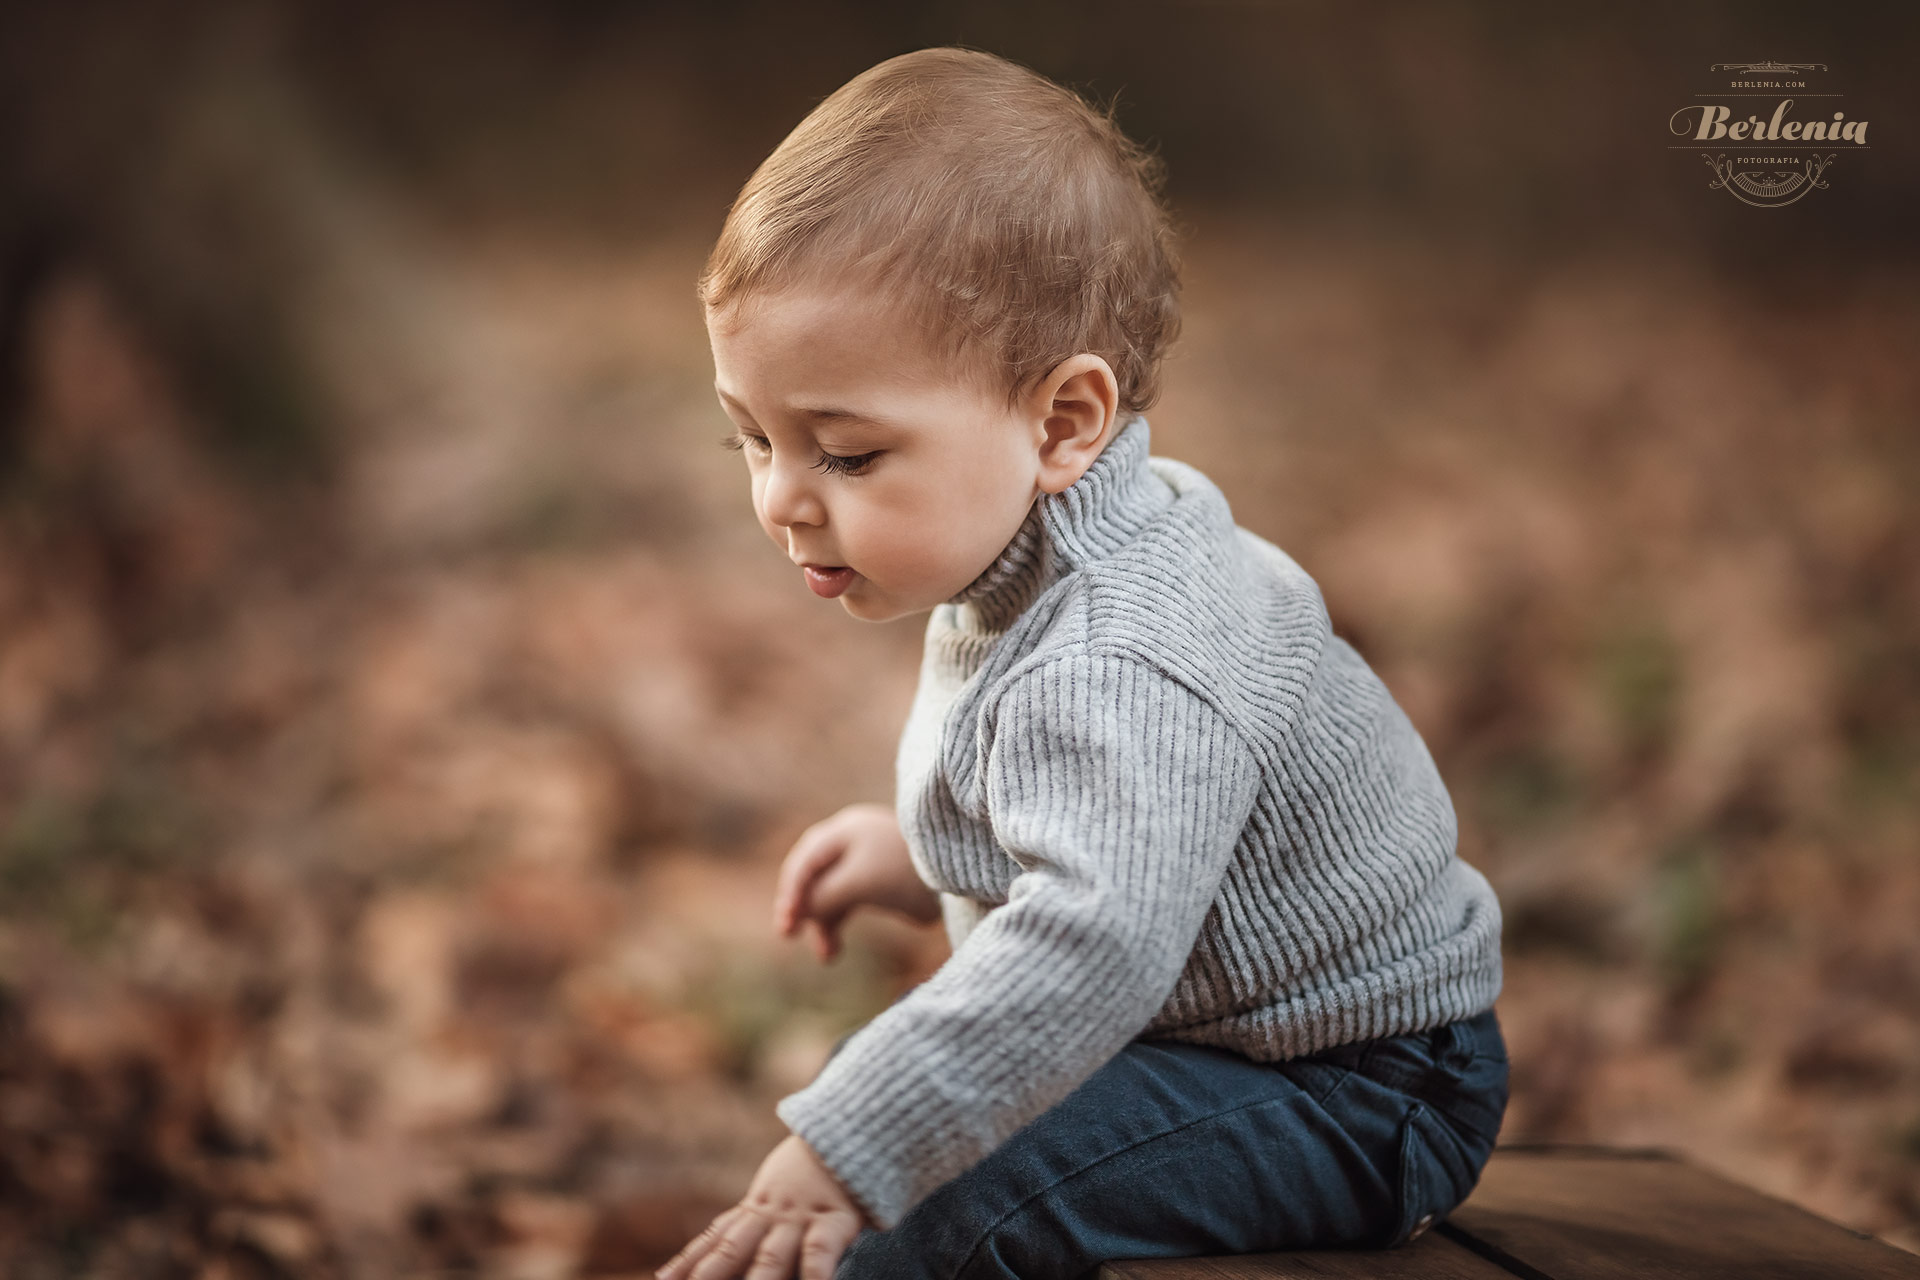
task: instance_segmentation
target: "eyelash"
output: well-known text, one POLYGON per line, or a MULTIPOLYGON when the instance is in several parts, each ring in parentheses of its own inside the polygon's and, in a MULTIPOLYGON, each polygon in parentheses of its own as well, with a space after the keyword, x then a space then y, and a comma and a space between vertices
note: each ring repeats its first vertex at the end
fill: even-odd
MULTIPOLYGON (((835 455, 823 452, 813 468, 827 473, 850 476, 862 475, 879 455, 879 450, 857 455, 835 455)), ((722 437, 721 446, 733 451, 771 452, 771 448, 765 437, 741 432, 722 437)))

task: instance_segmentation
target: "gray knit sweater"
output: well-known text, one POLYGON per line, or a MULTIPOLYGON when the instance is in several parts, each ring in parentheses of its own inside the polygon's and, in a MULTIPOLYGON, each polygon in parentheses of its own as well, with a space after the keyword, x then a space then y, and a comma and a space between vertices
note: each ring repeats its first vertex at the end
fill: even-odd
POLYGON ((1486 879, 1455 855, 1456 823, 1447 792, 1418 734, 1356 650, 1333 634, 1316 585, 1284 552, 1235 525, 1223 494, 1195 468, 1149 455, 1149 426, 1138 416, 1123 426, 1086 474, 1061 495, 1044 495, 997 563, 930 618, 920 681, 896 761, 898 815, 919 875, 940 893, 954 953, 938 972, 858 1031, 812 1083, 776 1108, 883 1229, 1074 1089, 1134 1037, 1219 1045, 1263 1062, 1438 1025, 1490 1008, 1501 986, 1500 908, 1486 879))

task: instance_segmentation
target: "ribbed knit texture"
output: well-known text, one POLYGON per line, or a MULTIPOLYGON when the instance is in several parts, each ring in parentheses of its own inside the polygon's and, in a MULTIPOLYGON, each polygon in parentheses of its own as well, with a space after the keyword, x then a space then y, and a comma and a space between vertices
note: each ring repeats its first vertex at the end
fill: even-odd
POLYGON ((938 972, 855 1034, 812 1083, 776 1108, 883 1229, 1074 1089, 1136 1036, 1222 1046, 1263 1062, 1443 1024, 1490 1008, 1501 986, 1500 908, 1484 876, 1457 858, 1455 812, 1423 742, 1378 678, 1350 646, 1333 635, 1316 584, 1281 550, 1234 525, 1225 497, 1195 468, 1149 455, 1149 426, 1136 416, 1065 493, 1043 496, 997 563, 929 619, 921 679, 897 755, 897 811, 918 872, 939 893, 955 953, 938 972))

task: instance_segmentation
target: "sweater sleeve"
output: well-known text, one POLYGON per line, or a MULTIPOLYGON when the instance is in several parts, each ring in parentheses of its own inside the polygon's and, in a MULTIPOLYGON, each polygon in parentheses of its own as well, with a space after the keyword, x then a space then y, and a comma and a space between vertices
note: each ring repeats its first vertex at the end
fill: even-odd
POLYGON ((983 720, 983 783, 991 828, 1002 850, 1020 866, 1005 903, 989 912, 938 971, 851 1037, 810 1086, 780 1101, 776 1112, 828 1165, 877 1224, 888 1229, 935 1188, 973 1166, 1018 1129, 1064 1098, 1132 1039, 1165 1004, 1189 955, 1253 805, 1260 766, 1243 740, 1205 700, 1133 658, 1079 654, 1046 662, 1010 679, 983 720))

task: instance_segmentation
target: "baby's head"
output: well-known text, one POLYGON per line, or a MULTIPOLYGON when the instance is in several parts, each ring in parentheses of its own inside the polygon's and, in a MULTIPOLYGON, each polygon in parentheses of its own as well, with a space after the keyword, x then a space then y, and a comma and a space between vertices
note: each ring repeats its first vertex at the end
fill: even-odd
POLYGON ((1039 493, 1063 491, 1091 465, 1118 425, 1153 402, 1163 353, 1178 328, 1177 271, 1154 163, 1105 116, 1065 89, 988 53, 935 48, 889 60, 856 77, 813 110, 749 179, 733 206, 700 282, 722 401, 740 429, 733 442, 747 453, 759 521, 822 595, 837 596, 854 615, 876 621, 927 608, 957 594, 1005 548, 1039 493))

